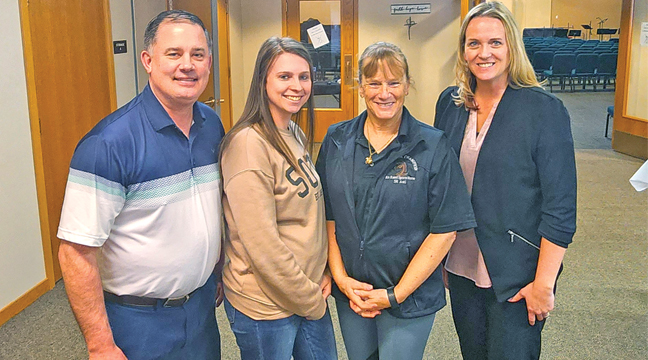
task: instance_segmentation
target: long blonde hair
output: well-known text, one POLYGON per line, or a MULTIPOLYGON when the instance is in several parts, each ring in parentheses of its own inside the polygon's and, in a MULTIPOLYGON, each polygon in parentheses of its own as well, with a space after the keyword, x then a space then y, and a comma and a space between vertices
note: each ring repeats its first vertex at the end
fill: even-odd
POLYGON ((507 65, 509 86, 516 88, 542 86, 536 77, 535 72, 526 54, 520 32, 511 12, 500 1, 488 1, 480 4, 471 9, 464 20, 461 27, 455 69, 458 94, 454 99, 455 104, 459 106, 463 105, 467 108, 474 108, 474 92, 476 84, 475 76, 471 72, 465 59, 465 52, 466 30, 471 20, 478 17, 488 17, 500 20, 504 27, 509 55, 509 61, 507 65))

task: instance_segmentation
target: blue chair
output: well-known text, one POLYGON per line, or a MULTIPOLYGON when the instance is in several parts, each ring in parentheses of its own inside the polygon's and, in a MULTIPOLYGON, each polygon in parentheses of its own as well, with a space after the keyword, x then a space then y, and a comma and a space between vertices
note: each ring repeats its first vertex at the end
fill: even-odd
MULTIPOLYGON (((582 82, 582 89, 585 90, 587 82, 590 82, 592 86, 594 91, 596 91, 596 83, 594 80, 599 61, 598 54, 578 54, 576 57, 575 67, 575 71, 572 75, 572 80, 576 79, 580 85, 582 82)), ((570 81, 573 92, 574 90, 574 81, 570 81)))
POLYGON ((552 51, 536 51, 533 55, 533 59, 532 64, 537 76, 541 78, 545 71, 550 69, 553 60, 554 54, 552 51))
POLYGON ((597 82, 600 82, 600 79, 603 78, 603 89, 606 89, 609 80, 611 85, 613 80, 615 80, 617 68, 617 55, 613 53, 604 53, 599 55, 599 64, 597 70, 597 82))
POLYGON ((605 131, 605 136, 607 139, 608 135, 609 122, 612 117, 613 120, 614 112, 614 106, 608 106, 607 111, 607 115, 605 131))
MULTIPOLYGON (((571 79, 572 73, 575 67, 575 62, 576 56, 573 54, 558 54, 553 57, 552 65, 550 70, 545 70, 544 75, 549 79, 549 83, 550 91, 553 92, 553 79, 558 78, 560 87, 561 90, 565 90, 565 82, 568 78, 571 84, 571 79)), ((572 86, 572 92, 573 90, 573 84, 572 86)))

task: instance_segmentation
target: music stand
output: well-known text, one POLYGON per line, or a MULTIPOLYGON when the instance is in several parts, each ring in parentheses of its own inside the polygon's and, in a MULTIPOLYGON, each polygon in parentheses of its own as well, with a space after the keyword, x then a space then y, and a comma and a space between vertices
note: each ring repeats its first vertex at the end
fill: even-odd
POLYGON ((616 34, 617 30, 617 29, 604 28, 601 28, 597 29, 597 35, 599 35, 601 41, 603 39, 604 35, 609 35, 609 39, 610 39, 612 35, 616 34))
POLYGON ((588 34, 587 39, 588 39, 588 41, 591 36, 591 32, 592 28, 591 25, 587 24, 584 24, 580 26, 583 27, 581 28, 588 30, 588 34))
POLYGON ((569 30, 568 35, 568 37, 580 37, 581 35, 581 30, 569 30))
POLYGON ((555 31, 554 32, 553 36, 559 38, 567 38, 568 30, 569 29, 557 28, 553 30, 555 31))

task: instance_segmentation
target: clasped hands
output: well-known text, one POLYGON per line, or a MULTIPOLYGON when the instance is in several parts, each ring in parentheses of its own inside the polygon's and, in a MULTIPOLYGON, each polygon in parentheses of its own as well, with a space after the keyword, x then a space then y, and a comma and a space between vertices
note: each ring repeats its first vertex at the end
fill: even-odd
POLYGON ((340 289, 349 299, 350 308, 359 315, 366 318, 373 318, 376 316, 381 314, 381 310, 390 307, 386 289, 374 289, 372 285, 367 283, 361 282, 348 276, 335 282, 340 289))

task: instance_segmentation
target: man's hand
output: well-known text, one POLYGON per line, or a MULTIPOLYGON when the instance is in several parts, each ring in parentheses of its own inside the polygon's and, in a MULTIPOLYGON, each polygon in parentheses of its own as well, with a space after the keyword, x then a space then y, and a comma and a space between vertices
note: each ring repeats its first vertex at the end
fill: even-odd
POLYGON ((517 302, 525 298, 528 314, 528 320, 530 325, 533 326, 536 320, 542 321, 548 317, 550 312, 554 307, 554 296, 553 289, 536 285, 536 282, 531 282, 523 288, 514 296, 507 301, 512 302, 517 302))
POLYGON ((224 299, 224 290, 222 281, 218 281, 216 285, 215 302, 216 307, 219 307, 223 301, 224 299))
POLYGON ((332 281, 331 277, 328 273, 324 273, 319 285, 322 293, 323 298, 326 300, 331 294, 332 285, 332 281))

